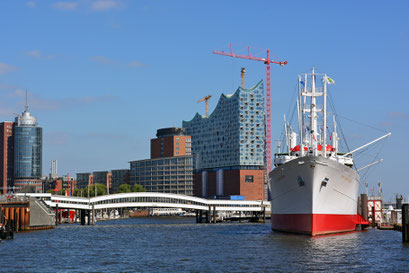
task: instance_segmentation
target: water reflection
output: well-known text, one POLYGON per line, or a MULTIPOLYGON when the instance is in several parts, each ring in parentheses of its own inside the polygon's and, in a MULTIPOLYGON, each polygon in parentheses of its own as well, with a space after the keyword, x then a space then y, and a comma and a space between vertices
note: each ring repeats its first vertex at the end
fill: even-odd
POLYGON ((53 230, 17 234, 14 240, 0 243, 0 254, 2 258, 2 271, 124 271, 147 271, 151 272, 172 271, 232 271, 249 272, 294 271, 299 272, 316 271, 404 271, 403 267, 408 266, 409 247, 401 245, 401 234, 397 232, 373 230, 335 236, 313 237, 276 232, 271 231, 270 224, 231 223, 219 224, 196 224, 192 218, 142 218, 134 219, 99 222, 94 226, 62 225, 53 230))

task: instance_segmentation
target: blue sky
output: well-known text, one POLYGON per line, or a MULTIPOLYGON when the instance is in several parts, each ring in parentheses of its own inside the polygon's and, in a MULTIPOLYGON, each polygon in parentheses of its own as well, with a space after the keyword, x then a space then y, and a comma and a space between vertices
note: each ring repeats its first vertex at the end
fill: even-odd
POLYGON ((409 180, 404 170, 409 162, 409 150, 407 142, 409 130, 409 91, 406 83, 409 75, 409 1, 130 1, 96 0, 60 1, 4 1, 0 2, 0 120, 13 120, 15 113, 23 112, 24 90, 28 87, 30 110, 44 129, 43 173, 48 174, 52 159, 58 159, 60 174, 123 168, 129 167, 128 161, 149 158, 149 139, 154 137, 158 128, 181 125, 182 120, 190 120, 197 111, 204 114, 205 106, 195 101, 211 93, 210 109, 213 110, 221 93, 231 94, 240 84, 240 67, 247 67, 246 86, 252 86, 265 77, 265 65, 259 62, 229 58, 212 54, 212 50, 226 50, 231 42, 239 52, 249 45, 257 55, 263 57, 267 47, 277 59, 289 61, 286 67, 272 66, 272 142, 279 138, 282 130, 282 116, 287 111, 295 87, 298 74, 308 72, 312 67, 331 76, 337 82, 331 91, 339 115, 380 129, 376 130, 346 121, 342 126, 351 147, 357 147, 382 135, 384 131, 392 131, 392 137, 383 144, 380 156, 386 160, 363 177, 372 187, 382 180, 384 193, 388 201, 397 193, 409 195, 409 180))

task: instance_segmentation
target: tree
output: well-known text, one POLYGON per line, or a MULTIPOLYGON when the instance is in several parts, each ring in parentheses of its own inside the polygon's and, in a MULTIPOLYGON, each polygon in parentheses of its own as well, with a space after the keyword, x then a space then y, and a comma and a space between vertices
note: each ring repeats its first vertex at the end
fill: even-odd
POLYGON ((128 184, 121 184, 119 187, 117 192, 120 193, 127 193, 131 192, 131 186, 128 184))
POLYGON ((58 195, 65 195, 66 194, 66 190, 64 189, 58 191, 58 195))
MULTIPOLYGON (((89 197, 94 197, 95 195, 95 185, 90 185, 92 186, 87 186, 84 191, 85 195, 83 193, 83 197, 88 197, 88 187, 89 189, 89 197)), ((106 195, 106 186, 104 184, 96 183, 97 192, 97 196, 106 195)))
POLYGON ((134 184, 133 189, 132 187, 132 192, 146 192, 146 189, 142 186, 138 184, 134 184))

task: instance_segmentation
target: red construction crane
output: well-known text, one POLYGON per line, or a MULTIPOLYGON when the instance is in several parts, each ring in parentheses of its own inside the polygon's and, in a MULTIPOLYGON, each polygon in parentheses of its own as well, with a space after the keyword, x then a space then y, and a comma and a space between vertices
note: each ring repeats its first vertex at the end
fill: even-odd
POLYGON ((267 152, 266 150, 267 171, 269 172, 271 169, 271 94, 270 71, 270 63, 278 64, 282 66, 287 64, 287 61, 282 62, 280 61, 275 61, 270 59, 270 52, 271 51, 267 50, 267 57, 263 58, 252 56, 250 52, 250 47, 248 47, 248 55, 241 55, 233 53, 232 45, 230 43, 230 52, 218 51, 214 50, 213 53, 216 54, 238 58, 260 61, 264 62, 266 65, 266 128, 266 146, 267 152))

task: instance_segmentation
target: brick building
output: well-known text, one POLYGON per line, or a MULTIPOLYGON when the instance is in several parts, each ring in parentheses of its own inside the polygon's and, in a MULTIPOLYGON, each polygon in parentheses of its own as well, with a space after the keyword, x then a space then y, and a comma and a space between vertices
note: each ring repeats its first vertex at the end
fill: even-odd
POLYGON ((157 130, 156 139, 151 139, 151 159, 163 157, 169 157, 187 155, 191 155, 191 137, 185 135, 185 131, 184 128, 173 128, 163 128, 157 130))
POLYGON ((151 159, 132 161, 130 163, 130 180, 131 184, 138 184, 142 186, 149 192, 157 192, 181 194, 190 196, 193 195, 193 159, 191 153, 191 137, 186 135, 184 128, 177 128, 173 127, 169 128, 157 129, 156 139, 151 139, 151 159))
POLYGON ((265 182, 265 119, 263 82, 261 80, 257 85, 249 89, 238 88, 234 94, 228 95, 222 94, 216 107, 212 114, 207 117, 197 113, 191 121, 182 121, 187 134, 192 137, 192 153, 195 161, 194 182, 194 195, 205 197, 240 195, 244 196, 246 200, 264 200, 265 182))
POLYGON ((0 180, 1 178, 0 185, 2 194, 7 194, 8 191, 10 191, 13 185, 14 169, 14 122, 2 122, 0 125, 0 180))

